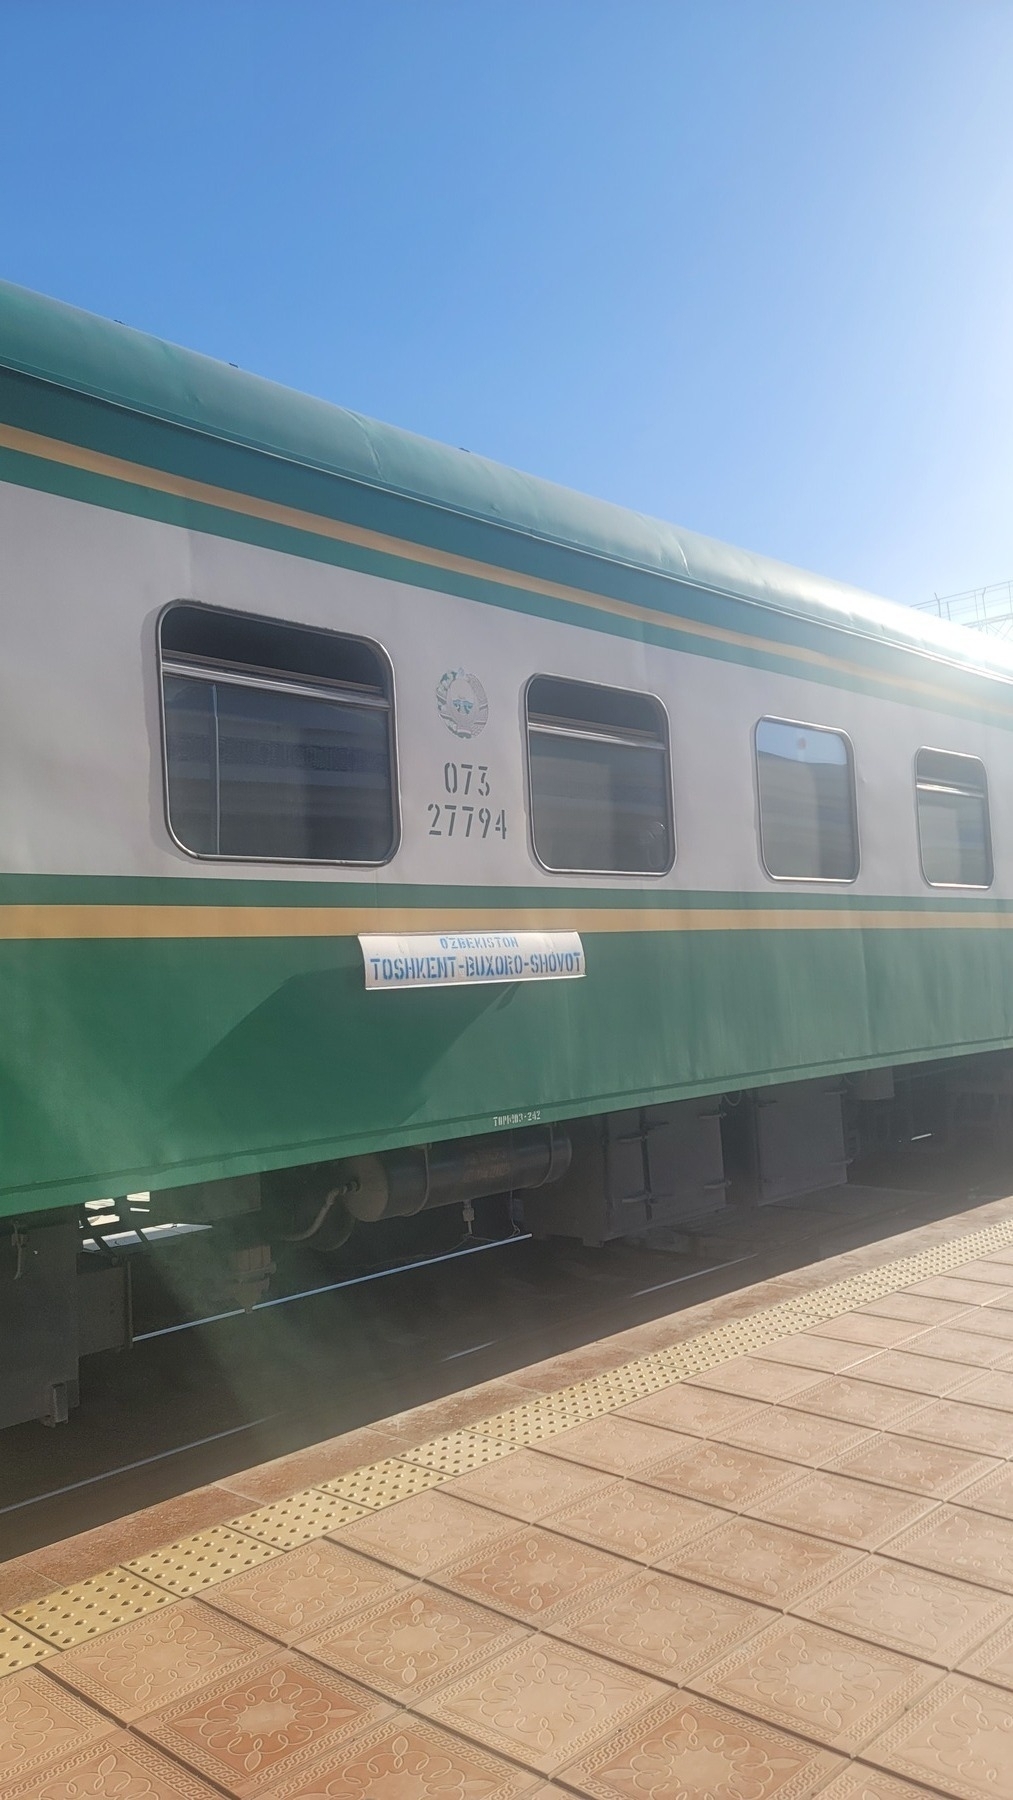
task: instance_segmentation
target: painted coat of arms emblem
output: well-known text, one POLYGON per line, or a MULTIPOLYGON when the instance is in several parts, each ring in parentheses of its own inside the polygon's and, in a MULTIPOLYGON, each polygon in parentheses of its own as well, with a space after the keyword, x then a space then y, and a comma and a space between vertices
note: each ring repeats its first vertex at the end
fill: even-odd
POLYGON ((436 697, 439 714, 450 731, 461 739, 473 739, 483 730, 488 718, 488 703, 485 691, 478 678, 461 668, 445 672, 436 686, 436 697))

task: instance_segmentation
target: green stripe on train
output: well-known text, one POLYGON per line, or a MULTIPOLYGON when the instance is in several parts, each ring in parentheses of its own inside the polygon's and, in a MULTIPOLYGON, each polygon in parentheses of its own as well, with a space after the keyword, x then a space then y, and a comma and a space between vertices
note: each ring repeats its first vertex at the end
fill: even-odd
POLYGON ((8 942, 0 944, 0 1009, 7 1023, 0 1059, 0 1215, 9 1216, 91 1198, 490 1129, 498 1113, 540 1109, 543 1119, 562 1118, 665 1099, 1013 1044, 1013 944, 1004 935, 946 930, 591 934, 585 981, 366 995, 355 939, 8 942))

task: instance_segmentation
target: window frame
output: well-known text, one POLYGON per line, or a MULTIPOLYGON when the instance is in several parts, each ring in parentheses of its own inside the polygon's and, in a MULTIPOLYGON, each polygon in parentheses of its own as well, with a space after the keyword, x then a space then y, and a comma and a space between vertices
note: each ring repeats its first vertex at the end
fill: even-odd
MULTIPOLYGON (((531 674, 525 682, 522 694, 522 715, 529 846, 533 859, 542 871, 551 875, 584 876, 630 881, 664 879, 674 869, 678 856, 670 714, 665 701, 652 690, 641 690, 567 674, 554 674, 542 669, 531 674), (622 695, 652 702, 659 711, 664 733, 660 748, 665 768, 666 820, 669 842, 669 858, 664 868, 659 870, 625 870, 555 866, 546 862, 538 851, 535 834, 535 800, 531 756, 531 723, 529 703, 530 688, 538 680, 558 681, 575 687, 594 688, 604 693, 622 695)), ((635 744, 635 740, 623 738, 619 732, 574 728, 571 733, 561 726, 557 734, 585 741, 589 739, 635 744)))
POLYGON ((987 768, 983 759, 972 752, 945 750, 938 746, 922 744, 916 749, 912 762, 916 833, 920 874, 925 885, 934 889, 955 892, 967 891, 981 893, 990 891, 995 882, 994 846, 991 818, 991 808, 987 768), (977 764, 981 772, 985 810, 986 844, 990 877, 987 883, 932 881, 925 872, 919 797, 918 759, 924 752, 950 757, 977 764))
MULTIPOLYGON (((166 829, 173 844, 190 859, 203 863, 277 866, 281 867, 377 869, 389 866, 401 847, 402 833, 394 663, 387 649, 378 641, 355 632, 341 631, 286 618, 178 597, 161 607, 156 623, 157 679, 162 771, 163 812, 166 829), (192 679, 214 680, 214 674, 198 674, 181 667, 166 669, 175 657, 163 647, 163 628, 166 620, 182 606, 239 621, 279 627, 361 645, 377 658, 384 672, 388 697, 385 702, 346 700, 346 704, 367 705, 386 712, 391 812, 391 848, 383 858, 366 860, 264 856, 195 850, 181 841, 172 824, 164 680, 166 673, 190 674, 192 679)), ((294 676, 245 673, 221 664, 221 679, 237 686, 316 699, 338 698, 340 684, 294 676)))
POLYGON ((804 721, 773 714, 764 714, 755 722, 752 733, 754 786, 756 795, 758 848, 761 867, 769 880, 780 883, 806 884, 837 888, 856 885, 862 870, 862 847, 857 792, 856 754, 853 739, 843 728, 814 721, 804 721), (758 730, 765 723, 787 726, 796 730, 831 734, 842 740, 846 746, 852 828, 855 851, 855 873, 847 877, 775 874, 769 867, 764 843, 763 810, 760 777, 758 730))

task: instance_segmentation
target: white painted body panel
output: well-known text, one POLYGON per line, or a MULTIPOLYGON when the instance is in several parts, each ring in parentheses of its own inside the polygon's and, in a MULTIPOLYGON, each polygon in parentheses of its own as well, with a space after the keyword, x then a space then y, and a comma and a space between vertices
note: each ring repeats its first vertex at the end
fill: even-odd
MULTIPOLYGON (((1005 728, 934 711, 885 688, 883 697, 544 619, 0 483, 0 620, 0 865, 6 872, 373 883, 753 892, 835 892, 840 884, 773 882, 760 861, 752 735, 759 717, 773 715, 844 730, 854 744, 862 858, 859 878, 843 891, 873 896, 926 895, 917 849, 913 766, 922 745, 980 755, 988 771, 997 896, 1013 894, 1013 738, 1005 728), (174 844, 165 822, 156 643, 159 612, 174 600, 193 601, 373 638, 388 652, 394 669, 402 838, 384 869, 197 860, 174 844), (673 869, 663 878, 553 875, 540 868, 529 839, 523 719, 525 684, 537 672, 649 691, 664 701, 670 720, 678 855, 673 869), (491 807, 507 814, 507 838, 432 837, 430 806, 447 800, 444 765, 454 761, 488 768, 491 807), (489 699, 488 723, 470 743, 454 737, 438 714, 435 690, 443 672, 458 666, 477 675, 489 699)), ((911 676, 938 675, 938 665, 911 654, 911 676)), ((1010 690, 997 679, 997 701, 1010 690)))

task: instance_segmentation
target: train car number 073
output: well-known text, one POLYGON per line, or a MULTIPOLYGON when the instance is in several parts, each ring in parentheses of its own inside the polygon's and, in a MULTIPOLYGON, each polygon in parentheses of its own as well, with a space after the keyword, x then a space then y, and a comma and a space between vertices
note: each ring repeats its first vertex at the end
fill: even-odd
POLYGON ((433 837, 472 839, 477 842, 492 835, 507 839, 507 822, 505 810, 481 803, 491 800, 492 790, 488 765, 450 760, 445 763, 443 772, 445 799, 428 803, 429 835, 433 837))

